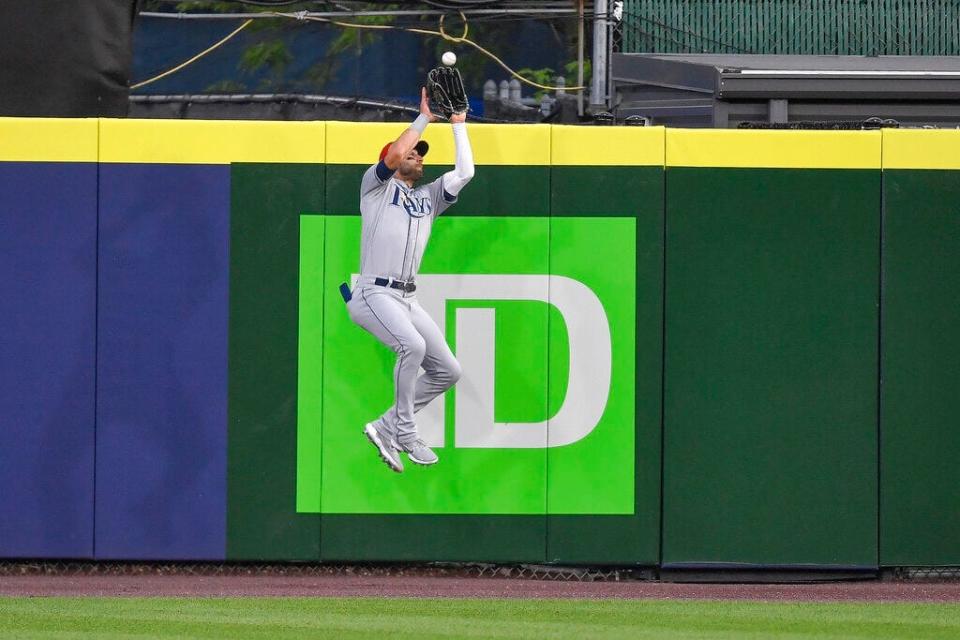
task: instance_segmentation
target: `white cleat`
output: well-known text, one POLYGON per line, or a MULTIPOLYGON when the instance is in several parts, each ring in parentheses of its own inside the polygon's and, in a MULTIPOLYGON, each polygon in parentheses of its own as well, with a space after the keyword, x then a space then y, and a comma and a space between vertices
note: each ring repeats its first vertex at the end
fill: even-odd
POLYGON ((410 460, 416 464, 426 466, 432 465, 438 462, 438 457, 420 438, 409 444, 401 444, 400 448, 407 453, 410 460))
POLYGON ((398 473, 402 473, 404 469, 399 453, 397 445, 391 437, 381 432, 374 423, 367 423, 364 429, 364 433, 368 440, 377 448, 380 458, 386 463, 389 468, 398 473))

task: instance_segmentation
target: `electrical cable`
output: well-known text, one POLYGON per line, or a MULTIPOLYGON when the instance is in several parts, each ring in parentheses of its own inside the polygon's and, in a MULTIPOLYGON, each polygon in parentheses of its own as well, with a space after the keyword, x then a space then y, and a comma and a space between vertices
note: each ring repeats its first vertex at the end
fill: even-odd
POLYGON ((587 86, 566 86, 562 87, 545 85, 532 81, 520 75, 494 54, 475 42, 467 38, 469 27, 466 17, 461 10, 460 16, 463 21, 464 27, 463 34, 458 37, 447 34, 443 25, 445 16, 441 16, 438 25, 439 31, 405 27, 397 27, 393 25, 370 25, 359 23, 350 23, 326 18, 312 17, 305 12, 294 14, 275 13, 275 15, 304 20, 330 23, 342 27, 381 30, 397 30, 424 35, 438 36, 448 41, 459 44, 468 44, 493 60, 514 77, 524 83, 537 88, 550 91, 562 90, 575 92, 585 90, 587 86))
MULTIPOLYGON (((409 27, 399 27, 395 25, 380 25, 345 22, 328 18, 312 16, 305 11, 294 13, 264 12, 259 15, 270 15, 303 21, 323 22, 346 28, 382 30, 395 30, 431 36, 438 36, 453 43, 470 45, 494 61, 519 81, 539 89, 550 91, 564 90, 574 92, 583 91, 587 86, 553 86, 541 84, 526 78, 507 65, 502 59, 467 37, 470 28, 464 12, 458 11, 464 26, 460 37, 447 34, 444 28, 444 15, 439 16, 438 31, 409 27)), ((207 49, 178 65, 156 76, 130 86, 130 89, 136 89, 161 79, 182 69, 224 44, 253 22, 248 18, 243 24, 224 38, 207 49)), ((489 0, 477 0, 478 4, 489 0)))
POLYGON ((254 21, 248 18, 244 23, 225 37, 210 47, 178 65, 156 76, 130 86, 129 89, 136 89, 161 79, 178 71, 223 45, 243 30, 254 21))
MULTIPOLYGON (((413 115, 419 115, 419 105, 370 98, 305 94, 206 94, 138 95, 130 96, 130 102, 140 104, 189 103, 193 104, 243 103, 282 103, 287 102, 305 104, 328 104, 344 108, 354 107, 402 113, 413 115)), ((516 120, 508 120, 468 114, 470 120, 479 122, 496 123, 516 123, 516 120)), ((443 116, 437 115, 438 119, 446 120, 443 116)))

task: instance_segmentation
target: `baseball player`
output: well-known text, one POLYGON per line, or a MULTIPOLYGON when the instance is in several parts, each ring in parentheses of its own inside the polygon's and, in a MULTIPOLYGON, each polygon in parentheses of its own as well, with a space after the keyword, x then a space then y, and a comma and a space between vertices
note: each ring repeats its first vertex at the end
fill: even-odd
POLYGON ((419 137, 433 120, 425 87, 421 93, 420 115, 397 139, 382 149, 379 162, 365 171, 360 188, 360 206, 362 224, 360 276, 352 293, 345 294, 350 318, 394 351, 397 357, 394 372, 395 397, 393 405, 377 419, 365 425, 364 432, 386 464, 397 473, 404 471, 399 451, 405 452, 411 462, 422 465, 434 465, 439 458, 418 436, 414 414, 457 382, 461 374, 461 368, 436 324, 416 301, 416 276, 436 217, 456 201, 459 193, 474 175, 474 165, 465 122, 465 113, 455 113, 450 116, 456 151, 455 168, 427 185, 416 186, 423 173, 423 160, 430 146, 419 137), (421 366, 425 372, 418 376, 421 366))

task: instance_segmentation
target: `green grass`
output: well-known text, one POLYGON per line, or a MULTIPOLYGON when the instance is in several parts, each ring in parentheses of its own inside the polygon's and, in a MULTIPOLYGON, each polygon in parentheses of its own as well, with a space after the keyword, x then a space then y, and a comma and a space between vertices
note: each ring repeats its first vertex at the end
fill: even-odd
POLYGON ((184 599, 162 598, 0 598, 0 638, 226 638, 237 639, 262 638, 273 640, 327 637, 337 638, 498 638, 728 638, 829 639, 834 638, 911 639, 960 637, 960 604, 876 603, 778 603, 731 601, 399 599, 235 598, 184 599))

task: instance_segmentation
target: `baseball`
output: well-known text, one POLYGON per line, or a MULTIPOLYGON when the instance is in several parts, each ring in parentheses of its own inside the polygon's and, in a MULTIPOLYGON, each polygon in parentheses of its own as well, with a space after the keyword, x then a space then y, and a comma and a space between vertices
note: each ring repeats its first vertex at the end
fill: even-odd
POLYGON ((449 51, 442 54, 441 60, 444 65, 448 66, 452 66, 456 63, 457 57, 453 52, 449 51))

